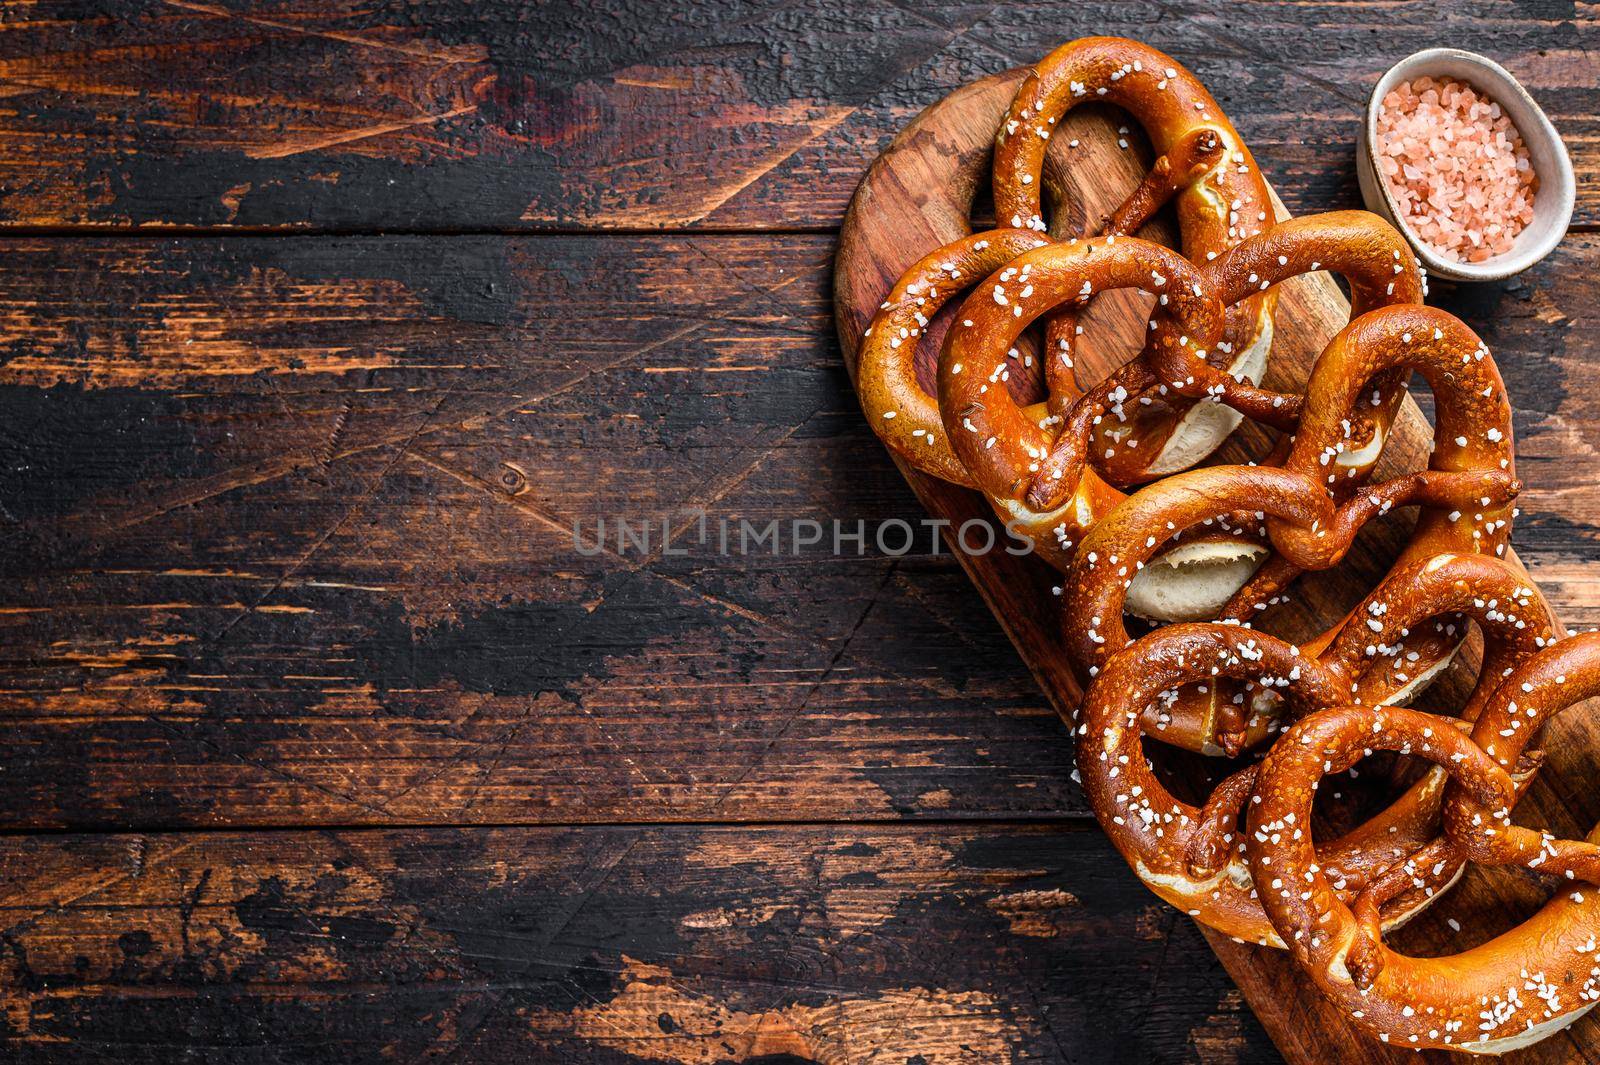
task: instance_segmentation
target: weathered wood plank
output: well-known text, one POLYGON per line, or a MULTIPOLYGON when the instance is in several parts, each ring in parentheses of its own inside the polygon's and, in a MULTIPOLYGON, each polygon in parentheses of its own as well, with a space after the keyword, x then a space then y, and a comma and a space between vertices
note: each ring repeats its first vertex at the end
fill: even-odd
POLYGON ((913 114, 963 83, 1033 61, 1075 35, 1126 33, 1169 51, 1197 72, 1223 103, 1294 214, 1357 204, 1352 143, 1363 93, 1389 62, 1416 49, 1451 42, 1488 51, 1526 81, 1567 137, 1579 170, 1578 223, 1600 224, 1600 81, 1592 5, 1565 3, 1262 4, 1041 2, 1021 7, 940 0, 919 3, 744 0, 662 5, 646 2, 524 4, 437 0, 378 5, 345 0, 6 0, 0 13, 0 225, 320 227, 324 229, 829 228, 836 225, 862 170, 913 114))
POLYGON ((7 379, 5 592, 7 724, 16 730, 0 789, 13 824, 157 824, 313 822, 590 820, 1016 814, 1079 809, 1059 724, 955 569, 931 558, 774 556, 720 557, 714 540, 684 557, 582 557, 569 530, 578 518, 683 516, 691 504, 732 520, 916 518, 913 504, 854 409, 832 342, 824 286, 829 240, 713 240, 30 242, 14 245, 0 287, 18 300, 7 379))
MULTIPOLYGON (((9 828, 226 825, 1083 815, 1064 730, 955 564, 923 538, 912 556, 834 556, 828 542, 793 556, 719 554, 716 520, 918 521, 924 516, 859 415, 834 343, 826 290, 830 237, 652 237, 0 241, 0 316, 7 333, 0 376, 0 711, 6 727, 0 793, 9 828), (711 543, 676 541, 689 555, 583 556, 573 548, 571 524, 624 513, 687 517, 691 505, 711 515, 711 543)), ((1600 625, 1594 556, 1598 409, 1582 383, 1599 362, 1593 291, 1600 238, 1579 237, 1523 283, 1477 293, 1435 291, 1494 346, 1517 404, 1521 470, 1530 484, 1516 545, 1571 624, 1600 625)))
POLYGON ((1271 1062, 1277 1057, 1191 924, 1140 889, 1104 838, 1090 830, 926 827, 752 829, 636 828, 363 831, 10 838, 0 842, 0 1019, 8 1062, 29 1063, 84 1059, 163 1064, 203 1047, 208 1062, 279 1063, 295 1053, 356 1063, 444 1059, 480 1062, 926 1062, 1271 1062))

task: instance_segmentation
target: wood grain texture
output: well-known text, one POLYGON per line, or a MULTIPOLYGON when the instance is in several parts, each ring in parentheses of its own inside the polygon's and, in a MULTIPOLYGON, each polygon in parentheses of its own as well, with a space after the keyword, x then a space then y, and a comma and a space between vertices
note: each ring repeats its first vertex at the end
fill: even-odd
POLYGON ((63 837, 0 840, 0 978, 7 990, 0 1022, 8 1061, 29 1064, 81 1059, 156 1065, 197 1055, 218 1063, 457 1061, 500 1063, 922 1062, 926 1065, 1030 1060, 1271 1062, 1272 1052, 1194 929, 1137 888, 1099 832, 1057 829, 928 827, 733 829, 685 828, 472 829, 63 837), (1133 1031, 1108 1028, 1105 1015, 1138 1012, 1143 1022, 1133 1031))
MULTIPOLYGON (((967 210, 987 170, 993 133, 1015 93, 1018 73, 965 86, 918 116, 874 163, 856 193, 842 230, 835 268, 836 318, 847 361, 853 365, 857 343, 891 284, 911 263, 968 232, 967 210)), ((1301 975, 1285 953, 1249 946, 1206 930, 1208 939, 1286 1058, 1298 1064, 1409 1060, 1410 1049, 1386 1047, 1356 1028, 1301 975)), ((1055 705, 1068 718, 1081 693, 1060 640, 1058 612, 1047 589, 1060 578, 1036 561, 990 554, 958 554, 960 561, 1055 705)), ((1055 202, 1071 204, 1076 217, 1066 232, 1092 231, 1125 198, 1143 168, 1113 122, 1091 114, 1054 133, 1050 149, 1058 165, 1042 179, 1055 202)), ((1393 937, 1402 949, 1432 956, 1481 943, 1517 921, 1548 894, 1515 871, 1472 869, 1465 883, 1393 937)), ((1600 815, 1600 803, 1584 785, 1600 772, 1600 725, 1580 709, 1552 720, 1544 736, 1550 758, 1517 813, 1524 822, 1548 827, 1564 838, 1585 838, 1600 815)), ((1365 548, 1335 569, 1298 582, 1293 603, 1263 614, 1257 625, 1301 641, 1330 624, 1375 586, 1406 540, 1407 523, 1387 520, 1364 529, 1365 548)), ((1313 273, 1284 284, 1265 383, 1280 389, 1301 389, 1327 339, 1346 323, 1349 308, 1330 277, 1313 273)), ((1084 386, 1122 364, 1143 342, 1151 297, 1112 290, 1098 296, 1073 353, 1084 386)), ((1397 415, 1373 477, 1377 482, 1426 466, 1433 432, 1418 406, 1407 399, 1397 415)), ((977 493, 919 473, 896 460, 928 512, 956 524, 982 519, 989 506, 977 493)), ((1560 1062, 1574 1049, 1584 1056, 1600 1052, 1600 1020, 1582 1019, 1552 1040, 1509 1056, 1520 1062, 1560 1062)), ((1191 801, 1202 800, 1208 775, 1194 772, 1168 748, 1152 742, 1147 750, 1175 776, 1188 779, 1191 801)), ((1248 433, 1218 449, 1220 462, 1243 462, 1267 450, 1248 433)), ((916 351, 919 363, 937 358, 938 318, 916 351)), ((1012 382, 1019 399, 1038 399, 1038 385, 1012 382)), ((1418 706, 1437 705, 1443 697, 1436 683, 1418 706)), ((1172 238, 1154 227, 1146 236, 1172 238)))
POLYGON ((715 543, 583 557, 571 527, 620 516, 692 524, 695 505, 719 520, 882 519, 916 513, 892 468, 856 462, 875 453, 830 342, 824 280, 830 240, 263 241, 137 244, 16 244, 6 288, 19 298, 5 442, 7 696, 17 756, 0 780, 6 808, 25 823, 109 825, 732 819, 1036 813, 1073 807, 1067 750, 1051 713, 993 625, 968 632, 954 622, 973 607, 963 578, 929 554, 831 558, 831 543, 794 555, 720 555, 715 543))
POLYGON ((699 0, 683 4, 421 0, 375 4, 345 0, 6 0, 0 8, 0 221, 13 225, 313 227, 321 229, 833 228, 861 171, 913 114, 954 86, 1035 60, 1063 41, 1086 34, 1129 34, 1177 56, 1212 88, 1295 213, 1357 205, 1352 142, 1364 93, 1389 63, 1417 49, 1448 42, 1486 51, 1524 79, 1566 136, 1579 172, 1578 224, 1600 224, 1600 86, 1593 4, 1564 2, 1375 4, 1170 2, 989 4, 944 0, 906 4, 844 0, 699 0))
MULTIPOLYGON (((1592 4, 1075 3, 526 3, 519 0, 0 0, 0 226, 48 228, 51 239, 0 239, 0 824, 0 1058, 21 1062, 556 1061, 990 1061, 1267 1062, 1279 1057, 1193 927, 1145 894, 1088 823, 1056 715, 948 552, 725 556, 700 544, 589 557, 572 548, 570 523, 623 514, 914 523, 925 514, 860 418, 832 334, 829 270, 837 221, 864 167, 917 111, 955 86, 1026 61, 1081 32, 1128 32, 1172 51, 1210 82, 1295 212, 1356 203, 1349 144, 1362 89, 1391 58, 1446 38, 1501 58, 1529 83, 1568 138, 1580 170, 1579 225, 1597 223, 1592 4), (316 235, 87 238, 58 228, 181 227, 316 235)), ((1516 542, 1568 621, 1600 625, 1596 578, 1596 238, 1577 235, 1523 282, 1435 296, 1490 340, 1516 400, 1522 470, 1532 483, 1516 542)))
MULTIPOLYGON (((779 558, 684 542, 688 556, 583 557, 572 546, 571 524, 637 511, 691 522, 690 505, 729 520, 917 521, 924 515, 860 417, 834 342, 826 293, 830 238, 800 237, 89 240, 0 242, 0 314, 10 338, 0 376, 0 635, 8 742, 0 795, 11 828, 375 823, 1082 815, 1067 739, 1044 699, 948 554, 833 556, 831 543, 779 558)), ((1517 288, 1436 298, 1466 315, 1496 350, 1517 403, 1521 469, 1531 485, 1515 543, 1572 624, 1600 625, 1593 572, 1597 416, 1584 382, 1598 364, 1593 287, 1600 243, 1576 238, 1517 288)))

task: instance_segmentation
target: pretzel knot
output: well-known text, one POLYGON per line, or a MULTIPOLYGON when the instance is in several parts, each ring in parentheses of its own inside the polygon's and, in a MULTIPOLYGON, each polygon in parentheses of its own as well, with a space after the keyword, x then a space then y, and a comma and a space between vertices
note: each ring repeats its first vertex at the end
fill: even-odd
MULTIPOLYGON (((1394 229, 1365 212, 1342 212, 1270 227, 1270 192, 1237 134, 1204 88, 1169 57, 1132 41, 1091 37, 1063 46, 1029 71, 997 133, 992 177, 1000 228, 962 238, 928 254, 902 274, 863 336, 856 382, 869 422, 895 453, 925 473, 982 491, 1007 525, 1059 569, 1067 569, 1084 534, 1126 497, 1119 487, 1178 472, 1206 459, 1247 416, 1282 430, 1295 426, 1303 397, 1260 388, 1272 341, 1277 283, 1302 273, 1331 269, 1349 277, 1356 310, 1421 302, 1421 272, 1394 229), (1159 157, 1148 176, 1103 224, 1090 227, 1059 193, 1052 225, 1044 219, 1045 148, 1061 117, 1084 100, 1117 103, 1145 128, 1159 157), (1085 393, 1073 375, 1079 311, 1094 295, 1115 288, 1136 288, 1157 298, 1147 343, 1137 357, 1085 393), (953 317, 931 390, 918 377, 917 355, 936 314, 970 290, 953 317), (1168 201, 1176 205, 1182 254, 1129 236, 1168 201), (1028 327, 1042 324, 1044 396, 1020 403, 1012 392, 1037 369, 1028 327)), ((1195 532, 1129 598, 1134 611, 1163 620, 1212 618, 1269 553, 1265 540, 1195 532)), ((1403 390, 1395 373, 1372 382, 1380 401, 1353 414, 1350 430, 1371 446, 1346 462, 1351 488, 1371 472, 1403 390)))
MULTIPOLYGON (((1453 316, 1424 306, 1380 307, 1357 318, 1335 337, 1314 365, 1296 435, 1282 467, 1218 467, 1189 471, 1148 486, 1106 514, 1085 538, 1064 586, 1063 633, 1067 651, 1085 680, 1093 678, 1107 657, 1131 642, 1123 620, 1136 580, 1171 544, 1194 531, 1219 530, 1245 542, 1264 537, 1279 555, 1252 578, 1225 612, 1232 621, 1246 620, 1275 599, 1302 570, 1330 568, 1344 557, 1364 523, 1397 507, 1417 505, 1423 509, 1410 541, 1390 572, 1396 575, 1444 553, 1503 555, 1519 485, 1514 476, 1510 410, 1497 369, 1481 341, 1453 316), (1375 435, 1359 442, 1353 435, 1362 407, 1382 407, 1387 396, 1374 381, 1395 383, 1417 371, 1434 386, 1437 400, 1435 447, 1429 468, 1370 487, 1362 486, 1381 450, 1387 420, 1367 423, 1375 435)), ((1249 725, 1242 693, 1213 686, 1205 693, 1186 691, 1168 705, 1171 742, 1193 749, 1234 753, 1267 735, 1249 725)), ((1375 702, 1412 693, 1449 660, 1460 639, 1416 640, 1407 652, 1413 667, 1392 672, 1397 683, 1366 695, 1375 702)), ((1197 594, 1208 602, 1229 589, 1226 584, 1197 594)), ((1320 648, 1341 629, 1336 625, 1314 644, 1320 648)))
POLYGON ((1590 634, 1559 642, 1528 658, 1498 686, 1469 737, 1438 717, 1393 707, 1342 706, 1311 714, 1288 731, 1261 762, 1248 815, 1247 853, 1262 904, 1275 930, 1320 989, 1381 1040, 1415 1048, 1451 1048, 1498 1053, 1531 1044, 1574 1021, 1600 1000, 1600 889, 1600 849, 1593 841, 1564 840, 1509 822, 1518 787, 1509 771, 1544 720, 1565 707, 1600 693, 1600 636, 1590 634), (1423 757, 1448 774, 1443 837, 1352 899, 1338 890, 1312 844, 1308 827, 1314 795, 1321 777, 1347 769, 1367 753, 1382 749, 1423 757), (1451 957, 1415 958, 1393 951, 1382 941, 1377 909, 1405 878, 1460 854, 1484 864, 1521 866, 1554 875, 1561 887, 1547 906, 1510 931, 1451 957))
MULTIPOLYGON (((1383 658, 1406 662, 1405 635, 1439 616, 1470 616, 1484 634, 1485 656, 1480 682, 1463 713, 1476 716, 1511 664, 1523 661, 1554 638, 1543 605, 1518 571, 1491 556, 1446 554, 1400 567, 1333 633, 1319 640, 1324 649, 1318 654, 1239 625, 1193 624, 1166 626, 1109 657, 1087 695, 1077 725, 1077 765, 1088 796, 1112 840, 1147 886, 1204 923, 1241 939, 1280 947, 1283 942, 1262 908, 1237 824, 1241 808, 1260 786, 1255 765, 1240 769, 1224 780, 1202 807, 1191 806, 1171 794, 1147 761, 1142 741, 1172 729, 1206 730, 1184 718, 1182 692, 1197 691, 1203 699, 1231 680, 1250 680, 1250 710, 1301 717, 1361 699, 1363 677, 1383 658)), ((1417 782, 1376 817, 1318 850, 1318 859, 1344 895, 1358 893, 1431 842, 1437 833, 1444 780, 1436 773, 1417 782)), ((1385 924, 1400 924, 1456 879, 1465 856, 1452 853, 1425 874, 1410 878, 1386 899, 1385 924)), ((1217 702, 1198 703, 1215 716, 1217 702)))

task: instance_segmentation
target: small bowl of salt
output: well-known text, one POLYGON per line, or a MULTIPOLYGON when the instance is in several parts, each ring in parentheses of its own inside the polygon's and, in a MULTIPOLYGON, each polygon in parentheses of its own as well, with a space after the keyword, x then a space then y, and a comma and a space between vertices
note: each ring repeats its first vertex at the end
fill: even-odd
POLYGON ((1483 56, 1451 47, 1420 51, 1394 65, 1380 78, 1369 99, 1358 145, 1358 179, 1366 207, 1391 221, 1406 236, 1429 274, 1455 281, 1495 281, 1525 271, 1553 250, 1566 232, 1574 208, 1575 174, 1561 137, 1537 103, 1508 71, 1483 56))

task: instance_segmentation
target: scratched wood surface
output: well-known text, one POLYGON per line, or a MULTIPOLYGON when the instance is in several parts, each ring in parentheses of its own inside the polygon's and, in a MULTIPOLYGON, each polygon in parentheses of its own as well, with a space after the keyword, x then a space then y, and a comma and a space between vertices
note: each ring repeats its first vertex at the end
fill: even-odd
POLYGON ((794 826, 781 828, 673 827, 470 829, 71 836, 18 841, 0 879, 14 992, 6 1012, 27 1034, 8 1048, 7 1062, 60 1062, 64 1046, 107 1045, 127 1063, 170 1063, 203 1047, 206 1061, 674 1062, 794 1062, 1075 1060, 1140 1062, 1172 1057, 1180 1047, 1199 1060, 1232 1060, 1247 1016, 1190 925, 1129 891, 1100 833, 1035 827, 794 826), (1137 1010, 1145 1020, 1135 1031, 1110 1027, 1104 1016, 1137 1010))
MULTIPOLYGON (((1592 177, 1597 93, 1584 5, 852 4, 526 4, 38 0, 0 8, 0 350, 0 828, 0 1029, 6 1061, 391 1061, 1276 1061, 1279 1055, 1197 933, 1136 885, 1088 821, 1056 715, 948 553, 725 555, 693 540, 693 519, 917 521, 924 513, 859 417, 832 332, 829 264, 843 207, 867 163, 914 113, 955 86, 1028 60, 1082 32, 1129 32, 1175 52, 1209 81, 1295 212, 1355 204, 1349 142, 1364 84, 1412 47, 1462 41, 1505 60, 1537 92, 1592 177), (640 513, 670 521, 675 545, 581 554, 571 524, 640 513)), ((1570 624, 1600 625, 1594 555, 1600 398, 1594 391, 1598 200, 1585 181, 1576 231, 1540 270, 1508 286, 1434 293, 1494 345, 1516 401, 1521 470, 1531 484, 1516 546, 1570 624)))
POLYGON ((1567 138, 1579 170, 1579 220, 1600 223, 1600 120, 1595 116, 1594 4, 1563 0, 1523 3, 1212 3, 1205 0, 859 3, 825 0, 695 0, 665 6, 652 0, 389 0, 9 0, 0 12, 0 219, 28 225, 374 228, 379 229, 834 228, 862 171, 910 117, 954 86, 1033 61, 1067 38, 1088 33, 1131 35, 1185 58, 1232 116, 1248 118, 1251 145, 1294 213, 1356 199, 1352 144, 1364 91, 1391 61, 1438 43, 1488 50, 1531 86, 1567 138))

